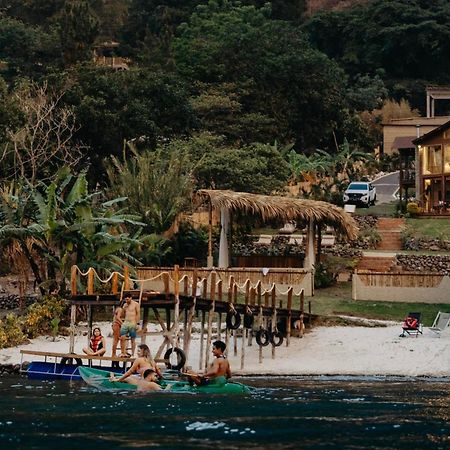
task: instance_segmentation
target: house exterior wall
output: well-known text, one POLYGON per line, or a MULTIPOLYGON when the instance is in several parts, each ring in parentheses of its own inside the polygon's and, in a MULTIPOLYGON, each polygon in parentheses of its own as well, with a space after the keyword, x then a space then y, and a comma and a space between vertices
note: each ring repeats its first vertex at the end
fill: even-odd
MULTIPOLYGON (((413 125, 385 125, 383 128, 383 150, 384 154, 391 155, 397 151, 397 149, 392 149, 395 138, 400 137, 417 136, 417 127, 414 123, 413 125)), ((435 129, 438 125, 426 125, 419 128, 420 135, 423 135, 435 129)))

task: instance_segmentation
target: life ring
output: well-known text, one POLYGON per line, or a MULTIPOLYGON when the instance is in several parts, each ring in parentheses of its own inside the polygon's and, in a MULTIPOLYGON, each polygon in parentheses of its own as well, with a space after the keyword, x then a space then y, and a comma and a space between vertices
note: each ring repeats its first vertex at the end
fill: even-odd
POLYGON ((237 311, 233 310, 231 310, 227 313, 226 318, 226 324, 228 329, 234 330, 238 329, 241 323, 241 319, 240 315, 237 311))
POLYGON ((268 330, 262 329, 261 329, 257 331, 256 336, 256 341, 258 345, 263 346, 263 347, 268 345, 271 341, 271 334, 268 330))
POLYGON ((254 317, 252 312, 249 308, 244 314, 244 319, 243 324, 245 328, 250 329, 253 327, 254 319, 254 317))
POLYGON ((69 364, 71 365, 73 364, 73 360, 74 358, 77 366, 81 366, 83 365, 82 360, 81 358, 63 357, 62 359, 61 357, 60 364, 63 365, 69 364))
POLYGON ((179 370, 185 365, 186 361, 186 356, 183 350, 177 347, 172 347, 174 348, 170 348, 165 352, 164 356, 166 367, 169 369, 175 370, 179 370), (175 365, 171 364, 170 359, 170 357, 172 353, 176 353, 177 355, 177 364, 175 365))
POLYGON ((284 337, 282 333, 278 331, 273 332, 275 333, 270 333, 270 340, 271 344, 275 347, 278 347, 282 345, 284 340, 284 337))

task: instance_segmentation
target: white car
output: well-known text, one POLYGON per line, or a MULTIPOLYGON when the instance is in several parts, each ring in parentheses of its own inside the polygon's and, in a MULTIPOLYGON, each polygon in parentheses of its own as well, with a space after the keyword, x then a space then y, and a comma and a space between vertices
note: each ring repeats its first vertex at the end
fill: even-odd
POLYGON ((344 204, 350 204, 361 205, 367 207, 375 204, 376 198, 376 188, 369 182, 359 182, 352 182, 345 191, 343 197, 344 204))

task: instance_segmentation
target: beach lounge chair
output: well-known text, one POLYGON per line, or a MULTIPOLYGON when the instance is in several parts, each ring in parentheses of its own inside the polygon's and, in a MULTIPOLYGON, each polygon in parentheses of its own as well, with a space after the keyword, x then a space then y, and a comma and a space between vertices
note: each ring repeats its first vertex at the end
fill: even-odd
POLYGON ((414 335, 417 337, 418 335, 423 333, 421 319, 421 312, 410 312, 405 319, 402 326, 403 331, 400 337, 405 337, 407 333, 407 335, 414 335))
POLYGON ((430 331, 437 333, 439 336, 441 332, 442 332, 448 327, 450 326, 450 313, 446 313, 439 311, 430 329, 430 331))

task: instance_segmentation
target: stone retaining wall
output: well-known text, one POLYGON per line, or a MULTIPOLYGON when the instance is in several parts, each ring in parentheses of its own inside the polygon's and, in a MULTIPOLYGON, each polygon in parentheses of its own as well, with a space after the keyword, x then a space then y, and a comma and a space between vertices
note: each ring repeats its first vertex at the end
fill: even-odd
MULTIPOLYGON (((7 310, 17 309, 20 305, 20 296, 16 294, 0 294, 0 309, 7 310)), ((38 298, 37 295, 26 295, 23 300, 23 305, 28 306, 35 302, 38 298)))

